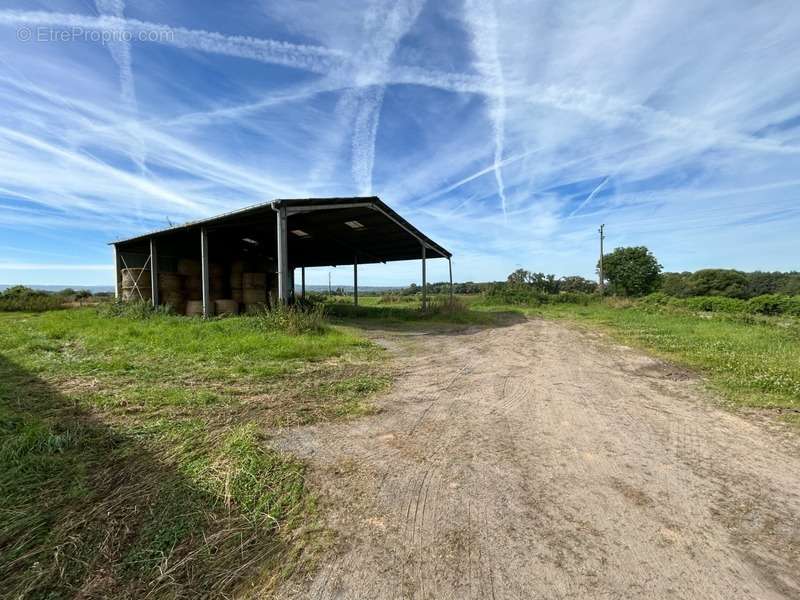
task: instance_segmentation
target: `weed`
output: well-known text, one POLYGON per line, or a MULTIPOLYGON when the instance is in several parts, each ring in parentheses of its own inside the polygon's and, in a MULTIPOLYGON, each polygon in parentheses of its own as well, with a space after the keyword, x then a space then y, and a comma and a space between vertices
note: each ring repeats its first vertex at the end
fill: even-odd
POLYGON ((301 305, 286 306, 282 305, 269 309, 265 308, 255 313, 252 318, 262 330, 286 332, 291 335, 307 334, 311 333, 316 334, 322 333, 326 330, 324 305, 319 304, 305 306, 301 305))
POLYGON ((133 319, 148 319, 154 316, 161 315, 168 315, 173 314, 172 308, 167 305, 162 305, 154 307, 150 302, 144 301, 129 301, 115 300, 114 302, 110 302, 99 305, 97 309, 98 314, 105 317, 109 317, 133 319))

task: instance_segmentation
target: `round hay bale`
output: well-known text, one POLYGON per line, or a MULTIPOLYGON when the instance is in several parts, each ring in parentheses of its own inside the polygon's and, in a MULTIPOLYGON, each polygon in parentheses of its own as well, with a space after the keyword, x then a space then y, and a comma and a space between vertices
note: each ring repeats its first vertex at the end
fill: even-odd
POLYGON ((232 272, 229 278, 230 288, 243 288, 243 276, 242 272, 232 272))
POLYGON ((149 287, 151 274, 149 269, 137 268, 124 268, 121 270, 122 286, 124 288, 133 288, 138 282, 138 286, 141 287, 145 285, 149 287))
POLYGON ((195 259, 179 259, 177 265, 177 272, 183 275, 194 276, 198 278, 200 277, 201 269, 200 261, 195 259))
POLYGON ((245 272, 242 276, 242 284, 244 288, 266 288, 267 274, 263 272, 245 272))
POLYGON ((177 291, 170 291, 161 293, 159 300, 162 305, 168 305, 173 308, 176 313, 183 314, 185 310, 186 300, 185 295, 181 292, 177 291))
POLYGON ((266 289, 257 289, 245 288, 242 295, 244 303, 248 304, 265 303, 266 301, 266 289))
POLYGON ((243 302, 243 292, 241 288, 232 288, 231 291, 231 298, 236 301, 240 303, 243 302))
POLYGON ((222 315, 227 314, 234 315, 239 313, 239 302, 231 299, 219 299, 214 301, 215 311, 216 315, 222 315))
MULTIPOLYGON (((203 305, 202 301, 191 300, 186 303, 186 316, 203 316, 203 305)), ((209 305, 210 310, 210 314, 214 315, 214 307, 213 303, 209 305)))
POLYGON ((152 297, 151 289, 139 287, 140 288, 123 288, 121 292, 122 301, 150 301, 152 297))
POLYGON ((176 272, 161 272, 158 274, 159 286, 160 290, 164 293, 172 291, 179 291, 183 289, 186 277, 176 272))

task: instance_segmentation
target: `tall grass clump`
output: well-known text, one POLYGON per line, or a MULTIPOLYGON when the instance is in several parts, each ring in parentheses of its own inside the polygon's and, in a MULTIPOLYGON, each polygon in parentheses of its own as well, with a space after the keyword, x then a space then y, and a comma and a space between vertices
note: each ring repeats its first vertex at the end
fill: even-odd
POLYGON ((126 301, 116 300, 113 302, 106 303, 100 305, 97 310, 100 316, 112 318, 124 318, 138 320, 144 320, 159 315, 168 315, 173 314, 172 308, 167 305, 153 306, 149 301, 126 301))
POLYGON ((454 317, 467 315, 469 312, 469 308, 464 300, 455 296, 452 297, 444 295, 442 296, 435 296, 428 300, 426 308, 422 310, 424 314, 447 317, 454 317))
POLYGON ((258 327, 264 330, 282 332, 292 335, 324 333, 327 329, 324 306, 320 304, 306 305, 299 304, 290 306, 280 305, 270 309, 264 308, 252 315, 258 327))

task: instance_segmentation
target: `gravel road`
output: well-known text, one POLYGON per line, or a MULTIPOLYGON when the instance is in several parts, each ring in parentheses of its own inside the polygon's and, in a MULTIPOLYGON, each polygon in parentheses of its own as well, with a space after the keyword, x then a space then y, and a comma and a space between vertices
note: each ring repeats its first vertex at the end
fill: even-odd
POLYGON ((418 335, 374 333, 395 355, 398 379, 392 391, 379 401, 380 414, 350 422, 293 429, 280 438, 282 447, 310 461, 312 482, 323 498, 321 512, 338 540, 311 581, 294 581, 280 592, 281 597, 340 599, 719 598, 800 598, 800 447, 797 437, 757 419, 733 415, 716 407, 690 375, 602 337, 550 321, 532 320, 494 329, 418 335))

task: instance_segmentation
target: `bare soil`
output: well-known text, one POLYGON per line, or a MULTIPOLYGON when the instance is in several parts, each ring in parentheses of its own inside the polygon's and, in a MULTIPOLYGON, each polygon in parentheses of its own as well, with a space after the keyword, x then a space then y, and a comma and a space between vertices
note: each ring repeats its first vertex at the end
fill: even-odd
POLYGON ((692 375, 601 337, 549 321, 533 320, 493 329, 417 335, 373 332, 396 355, 397 381, 391 393, 379 400, 380 414, 352 421, 291 429, 280 439, 283 447, 311 462, 312 482, 321 491, 323 515, 338 540, 311 581, 294 581, 280 592, 281 598, 440 598, 444 599, 503 598, 800 598, 800 446, 794 437, 760 422, 722 410, 704 394, 692 375))

